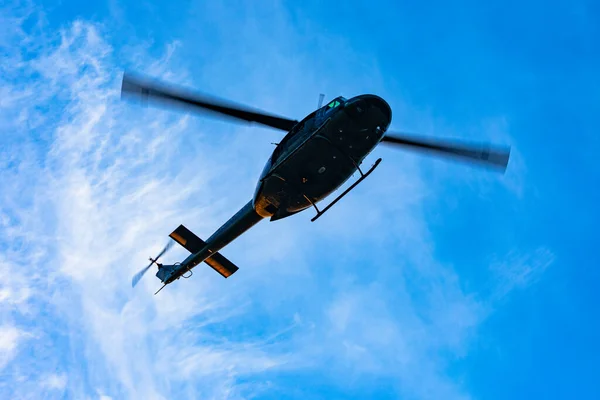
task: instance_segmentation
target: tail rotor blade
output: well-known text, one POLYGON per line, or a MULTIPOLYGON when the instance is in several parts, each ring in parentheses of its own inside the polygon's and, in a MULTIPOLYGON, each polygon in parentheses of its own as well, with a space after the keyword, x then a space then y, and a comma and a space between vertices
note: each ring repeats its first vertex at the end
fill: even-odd
POLYGON ((154 263, 155 262, 151 262, 148 266, 144 268, 134 275, 132 279, 132 287, 135 287, 137 284, 149 269, 154 263))
POLYGON ((155 259, 156 262, 165 252, 166 252, 170 249, 174 242, 173 241, 169 241, 165 247, 163 249, 158 255, 155 259))

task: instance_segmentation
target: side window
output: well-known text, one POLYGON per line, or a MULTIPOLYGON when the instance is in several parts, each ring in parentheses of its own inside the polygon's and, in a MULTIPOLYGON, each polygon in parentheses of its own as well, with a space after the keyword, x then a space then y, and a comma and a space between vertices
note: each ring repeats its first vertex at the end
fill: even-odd
POLYGON ((293 145, 294 140, 298 138, 299 134, 303 129, 306 123, 306 120, 303 120, 295 126, 284 138, 276 148, 272 155, 272 163, 276 163, 281 155, 282 152, 288 148, 292 143, 293 145))

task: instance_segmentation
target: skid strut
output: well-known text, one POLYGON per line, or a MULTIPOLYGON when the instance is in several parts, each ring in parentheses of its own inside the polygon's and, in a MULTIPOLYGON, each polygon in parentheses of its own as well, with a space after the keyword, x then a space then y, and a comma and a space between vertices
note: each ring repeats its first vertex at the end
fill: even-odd
POLYGON ((334 200, 322 210, 319 210, 315 203, 309 199, 306 195, 303 195, 306 200, 310 202, 311 205, 316 209, 317 215, 310 220, 313 222, 321 216, 342 198, 353 189, 369 175, 372 173, 382 160, 380 157, 367 172, 363 173, 359 166, 356 166, 358 170, 361 175, 361 177, 334 200))

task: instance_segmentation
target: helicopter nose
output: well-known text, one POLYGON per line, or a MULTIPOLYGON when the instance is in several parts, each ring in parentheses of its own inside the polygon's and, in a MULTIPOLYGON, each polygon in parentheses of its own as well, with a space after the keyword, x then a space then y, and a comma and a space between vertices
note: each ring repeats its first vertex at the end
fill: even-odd
POLYGON ((361 114, 365 112, 370 108, 374 108, 378 110, 382 115, 384 120, 382 125, 383 125, 387 128, 391 122, 391 109, 388 103, 382 98, 376 95, 366 94, 355 97, 346 103, 345 108, 350 109, 357 114, 361 114))
POLYGON ((391 108, 387 102, 382 98, 376 95, 364 95, 360 97, 362 97, 370 106, 379 110, 384 116, 388 123, 391 122, 391 108))

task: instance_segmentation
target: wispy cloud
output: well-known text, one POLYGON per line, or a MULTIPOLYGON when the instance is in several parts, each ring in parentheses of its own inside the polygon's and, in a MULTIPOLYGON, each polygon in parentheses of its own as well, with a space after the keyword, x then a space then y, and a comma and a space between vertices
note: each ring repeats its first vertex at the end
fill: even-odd
POLYGON ((41 385, 51 390, 64 391, 66 387, 68 382, 68 377, 64 374, 59 375, 53 373, 48 375, 41 380, 41 385))
POLYGON ((0 328, 0 369, 4 368, 15 356, 17 352, 17 348, 23 338, 23 332, 14 326, 8 325, 2 325, 0 328))
POLYGON ((522 290, 538 282, 546 270, 555 260, 555 256, 547 247, 540 247, 531 252, 525 253, 514 250, 501 259, 493 262, 490 268, 496 278, 496 288, 495 297, 500 298, 504 297, 515 290, 522 290))
MULTIPOLYGON (((76 353, 68 364, 75 380, 84 379, 82 387, 68 385, 72 396, 88 387, 102 387, 116 396, 158 398, 169 392, 170 381, 193 378, 199 380, 185 385, 191 390, 202 382, 202 376, 229 375, 256 373, 281 364, 276 345, 246 342, 203 343, 207 338, 189 330, 177 329, 184 325, 199 326, 217 324, 233 314, 227 311, 237 302, 231 296, 220 300, 217 290, 199 282, 205 293, 198 298, 198 285, 162 293, 157 303, 151 295, 157 283, 149 278, 136 293, 128 285, 133 272, 141 267, 148 254, 156 253, 166 239, 165 233, 174 228, 174 222, 200 220, 211 229, 220 222, 195 205, 196 198, 210 198, 211 158, 207 153, 205 160, 177 151, 180 139, 189 126, 187 118, 129 108, 119 100, 120 73, 115 73, 111 56, 112 49, 101 37, 101 28, 78 20, 47 42, 19 73, 32 70, 40 75, 26 83, 28 108, 33 109, 52 96, 62 102, 64 111, 38 132, 51 138, 48 151, 42 160, 33 160, 29 166, 31 174, 40 178, 29 183, 28 218, 43 222, 30 227, 22 220, 11 224, 7 213, 3 225, 13 245, 19 234, 15 227, 28 237, 27 248, 4 253, 18 259, 24 251, 43 252, 45 257, 28 257, 26 270, 20 269, 24 278, 27 271, 36 271, 49 285, 33 280, 37 290, 46 292, 43 301, 36 302, 35 313, 48 312, 68 327, 61 346, 83 349, 84 353, 76 353), (40 99, 33 96, 39 88, 47 94, 40 99), (85 369, 72 370, 77 365, 86 365, 85 369), (198 176, 197 170, 207 171, 198 176)), ((3 289, 5 302, 23 303, 30 297, 27 283, 22 283, 3 289)), ((6 364, 15 353, 19 330, 6 328, 6 364)), ((169 59, 176 46, 169 46, 162 64, 150 65, 150 72, 168 79, 169 59)), ((11 181, 14 185, 8 197, 20 197, 26 183, 20 176, 11 181)), ((18 213, 23 208, 7 199, 8 214, 18 213)), ((56 387, 64 381, 51 376, 49 385, 56 387)), ((175 254, 181 257, 184 251, 178 249, 175 254)), ((27 160, 27 154, 17 162, 27 160)))

